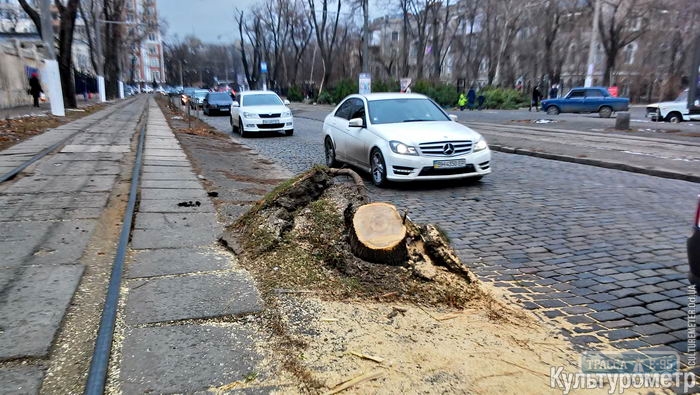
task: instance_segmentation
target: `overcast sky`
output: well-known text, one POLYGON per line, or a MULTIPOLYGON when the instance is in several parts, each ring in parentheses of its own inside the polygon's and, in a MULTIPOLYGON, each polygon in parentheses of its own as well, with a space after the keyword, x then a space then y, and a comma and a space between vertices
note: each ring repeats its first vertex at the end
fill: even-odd
POLYGON ((256 0, 159 0, 157 4, 160 17, 168 22, 167 36, 163 38, 167 40, 176 34, 180 40, 186 35, 193 34, 205 42, 212 43, 231 43, 238 35, 234 22, 234 8, 247 8, 256 3, 256 0))

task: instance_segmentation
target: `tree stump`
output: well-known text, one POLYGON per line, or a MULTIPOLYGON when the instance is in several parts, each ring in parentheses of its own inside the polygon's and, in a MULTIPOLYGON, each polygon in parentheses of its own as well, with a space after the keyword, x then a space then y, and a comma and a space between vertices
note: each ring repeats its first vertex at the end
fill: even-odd
POLYGON ((354 214, 350 228, 349 235, 351 251, 358 257, 369 262, 391 264, 402 264, 406 262, 407 256, 407 250, 405 240, 407 233, 401 216, 392 204, 378 202, 360 206, 354 214))

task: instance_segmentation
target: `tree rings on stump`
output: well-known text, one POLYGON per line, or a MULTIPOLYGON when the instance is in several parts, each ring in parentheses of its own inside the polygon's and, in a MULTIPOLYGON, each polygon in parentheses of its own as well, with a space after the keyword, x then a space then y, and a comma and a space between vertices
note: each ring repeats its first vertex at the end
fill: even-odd
POLYGON ((391 264, 403 264, 407 258, 407 250, 405 242, 407 231, 400 214, 392 204, 378 202, 364 205, 358 208, 353 217, 350 229, 350 246, 352 251, 356 256, 369 262, 391 264))

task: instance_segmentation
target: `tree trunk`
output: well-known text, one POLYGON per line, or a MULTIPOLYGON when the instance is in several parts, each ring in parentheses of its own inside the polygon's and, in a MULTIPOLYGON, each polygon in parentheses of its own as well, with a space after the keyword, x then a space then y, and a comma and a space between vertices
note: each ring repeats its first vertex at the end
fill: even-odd
POLYGON ((390 204, 378 202, 360 206, 354 214, 350 228, 350 244, 352 252, 358 257, 369 262, 389 264, 403 264, 407 258, 407 250, 405 240, 407 231, 402 218, 394 206, 390 204))

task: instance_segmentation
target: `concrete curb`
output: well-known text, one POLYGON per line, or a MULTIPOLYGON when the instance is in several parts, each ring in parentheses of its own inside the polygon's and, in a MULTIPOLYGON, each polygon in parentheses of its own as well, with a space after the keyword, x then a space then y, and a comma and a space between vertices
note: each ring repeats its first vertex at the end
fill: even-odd
POLYGON ((630 165, 622 163, 611 162, 593 159, 574 157, 570 156, 540 152, 519 148, 488 144, 491 150, 505 153, 523 155, 547 159, 580 164, 625 171, 665 178, 682 180, 696 183, 700 183, 700 176, 685 174, 662 170, 645 168, 630 165))

